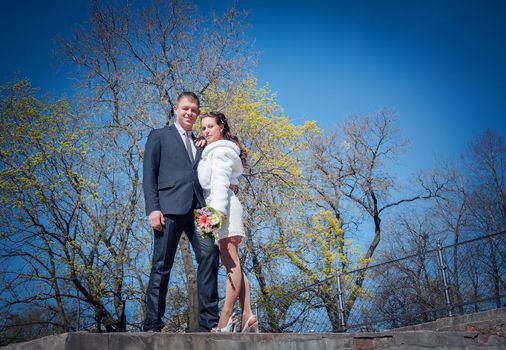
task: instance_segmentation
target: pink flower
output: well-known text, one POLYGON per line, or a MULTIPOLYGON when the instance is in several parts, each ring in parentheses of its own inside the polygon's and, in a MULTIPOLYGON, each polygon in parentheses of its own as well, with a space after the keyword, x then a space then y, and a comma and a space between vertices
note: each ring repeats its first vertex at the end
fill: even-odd
POLYGON ((221 229, 222 223, 223 218, 221 213, 215 209, 210 207, 205 207, 203 208, 194 210, 194 220, 197 231, 203 236, 207 236, 214 240, 216 239, 218 231, 221 229))
POLYGON ((206 215, 201 215, 198 219, 198 225, 202 227, 207 227, 211 224, 209 219, 211 219, 206 215))

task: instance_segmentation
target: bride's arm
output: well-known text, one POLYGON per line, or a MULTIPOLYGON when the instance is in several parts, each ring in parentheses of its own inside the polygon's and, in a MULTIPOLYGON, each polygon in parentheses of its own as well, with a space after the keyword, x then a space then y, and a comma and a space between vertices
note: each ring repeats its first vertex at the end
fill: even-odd
POLYGON ((230 178, 231 178, 234 161, 233 156, 236 154, 232 151, 224 148, 222 149, 216 149, 212 159, 211 182, 210 195, 207 201, 207 205, 221 212, 225 215, 227 215, 228 200, 229 200, 228 191, 230 184, 230 178))

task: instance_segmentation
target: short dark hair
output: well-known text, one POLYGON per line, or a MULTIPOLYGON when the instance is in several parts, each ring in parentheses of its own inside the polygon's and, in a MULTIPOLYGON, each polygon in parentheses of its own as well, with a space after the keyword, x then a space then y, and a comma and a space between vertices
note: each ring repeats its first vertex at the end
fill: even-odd
POLYGON ((186 98, 192 100, 194 100, 197 104, 200 109, 200 101, 198 97, 195 93, 186 91, 181 93, 177 96, 176 103, 179 103, 182 98, 186 98))

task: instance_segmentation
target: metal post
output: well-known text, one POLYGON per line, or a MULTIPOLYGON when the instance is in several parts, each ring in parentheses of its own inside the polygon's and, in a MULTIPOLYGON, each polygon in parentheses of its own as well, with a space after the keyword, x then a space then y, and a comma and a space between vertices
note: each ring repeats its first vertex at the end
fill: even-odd
POLYGON ((76 287, 77 297, 77 319, 76 317, 77 322, 76 327, 76 331, 79 331, 80 329, 80 302, 79 295, 79 291, 76 287))
POLYGON ((346 324, 344 307, 343 298, 343 293, 341 283, 341 273, 338 273, 336 277, 337 282, 338 302, 338 310, 339 314, 340 326, 342 332, 346 331, 346 324))
POLYGON ((447 276, 447 265, 445 259, 443 255, 443 248, 440 240, 437 241, 438 258, 438 262, 445 291, 445 297, 446 305, 449 317, 453 317, 453 311, 452 313, 453 306, 450 297, 449 289, 450 289, 447 276))
POLYGON ((258 308, 258 302, 255 302, 254 304, 255 314, 257 317, 258 326, 260 326, 260 322, 258 321, 260 316, 259 317, 258 308))

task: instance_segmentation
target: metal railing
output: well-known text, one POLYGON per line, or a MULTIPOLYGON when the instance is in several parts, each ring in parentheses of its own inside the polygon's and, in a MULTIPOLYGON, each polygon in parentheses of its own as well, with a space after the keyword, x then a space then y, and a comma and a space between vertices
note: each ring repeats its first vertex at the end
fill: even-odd
POLYGON ((487 310, 506 306, 506 231, 505 231, 444 246, 438 241, 436 248, 404 257, 370 265, 365 268, 338 274, 331 278, 279 296, 265 301, 259 299, 256 304, 262 330, 268 332, 334 332, 377 331, 428 322, 440 318, 487 310))

